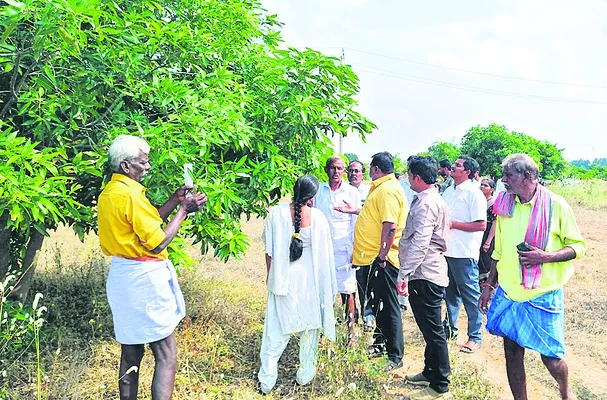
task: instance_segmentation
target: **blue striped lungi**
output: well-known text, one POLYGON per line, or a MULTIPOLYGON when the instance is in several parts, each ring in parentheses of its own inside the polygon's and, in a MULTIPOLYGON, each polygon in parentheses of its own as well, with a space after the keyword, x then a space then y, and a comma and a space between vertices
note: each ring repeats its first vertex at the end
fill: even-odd
POLYGON ((509 338, 522 347, 536 351, 547 357, 562 359, 565 353, 564 316, 564 302, 562 289, 545 293, 531 300, 520 302, 509 299, 502 288, 498 287, 487 314, 487 321, 486 328, 491 334, 509 338))
POLYGON ((113 318, 116 339, 119 343, 128 345, 152 343, 170 336, 185 315, 185 305, 182 293, 180 289, 174 267, 170 260, 146 261, 140 261, 116 257, 112 257, 111 267, 106 282, 107 295, 113 318))

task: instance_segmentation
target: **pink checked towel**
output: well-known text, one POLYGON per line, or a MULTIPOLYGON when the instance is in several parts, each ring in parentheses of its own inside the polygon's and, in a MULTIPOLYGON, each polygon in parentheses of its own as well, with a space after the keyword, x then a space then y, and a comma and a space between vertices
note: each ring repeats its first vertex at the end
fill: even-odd
MULTIPOLYGON (((525 242, 535 247, 545 250, 549 238, 550 228, 553 206, 551 192, 543 186, 538 184, 536 190, 535 199, 525 237, 525 242)), ((512 217, 515 203, 515 195, 502 191, 498 195, 493 207, 494 214, 507 218, 512 217)), ((539 287, 541 282, 541 264, 528 267, 520 266, 521 270, 521 283, 525 289, 533 289, 539 287)))

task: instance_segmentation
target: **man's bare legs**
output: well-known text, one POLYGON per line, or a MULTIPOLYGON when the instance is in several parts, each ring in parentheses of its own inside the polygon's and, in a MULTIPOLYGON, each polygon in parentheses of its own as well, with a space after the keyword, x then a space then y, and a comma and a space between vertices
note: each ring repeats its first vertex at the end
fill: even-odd
MULTIPOLYGON (((176 369, 177 347, 174 332, 170 336, 155 342, 149 344, 155 358, 155 369, 152 384, 152 400, 166 400, 171 399, 174 386, 174 381, 176 369)), ((121 345, 122 348, 119 375, 119 386, 120 400, 137 400, 140 363, 144 354, 144 344, 140 345, 121 345), (136 366, 136 370, 130 369, 136 366)))
MULTIPOLYGON (((508 379, 512 394, 515 400, 527 400, 526 381, 526 377, 524 363, 524 357, 525 349, 510 339, 504 337, 504 346, 508 379)), ((542 361, 552 376, 557 382, 562 399, 576 399, 568 382, 568 367, 564 359, 553 358, 541 355, 542 361)))
POLYGON ((517 343, 505 337, 504 338, 504 347, 506 362, 507 375, 512 394, 515 400, 527 400, 526 379, 524 360, 525 349, 517 344, 517 343))
POLYGON ((119 392, 120 400, 137 400, 140 363, 144 353, 144 345, 123 345, 121 347, 121 356, 119 372, 119 392), (131 370, 132 367, 136 367, 136 370, 131 370))
POLYGON ((354 294, 347 294, 347 304, 346 308, 347 312, 348 336, 348 346, 356 346, 354 330, 355 320, 355 305, 354 294))
POLYGON ((151 391, 153 400, 171 400, 174 387, 176 369, 177 351, 177 346, 174 333, 169 336, 161 340, 151 343, 150 346, 155 358, 155 368, 151 391))
POLYGON ((544 364, 554 379, 557 381, 562 399, 574 399, 575 397, 571 388, 568 382, 568 367, 564 359, 553 358, 542 355, 541 357, 544 364))

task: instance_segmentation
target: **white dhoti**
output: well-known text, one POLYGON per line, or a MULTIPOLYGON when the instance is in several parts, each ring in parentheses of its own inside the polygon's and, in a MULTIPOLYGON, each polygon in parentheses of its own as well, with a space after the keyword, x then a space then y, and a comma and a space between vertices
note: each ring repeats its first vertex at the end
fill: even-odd
POLYGON ((185 306, 184 299, 177 280, 176 272, 170 260, 150 261, 142 262, 113 256, 106 284, 107 295, 113 318, 116 339, 119 343, 129 345, 151 343, 165 338, 172 334, 178 324, 185 315, 185 306))
POLYGON ((356 272, 352 267, 352 246, 341 246, 341 248, 335 248, 334 255, 336 274, 337 289, 339 293, 346 294, 355 293, 357 284, 356 277, 356 272))

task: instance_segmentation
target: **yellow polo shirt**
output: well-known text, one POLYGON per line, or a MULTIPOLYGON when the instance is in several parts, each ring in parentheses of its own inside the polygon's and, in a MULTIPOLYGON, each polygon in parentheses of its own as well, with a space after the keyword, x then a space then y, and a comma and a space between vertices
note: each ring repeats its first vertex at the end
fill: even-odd
POLYGON ((155 207, 150 203, 145 194, 146 188, 136 181, 122 174, 113 174, 111 179, 100 195, 98 201, 98 232, 101 249, 106 255, 132 259, 165 259, 169 256, 166 248, 158 254, 154 254, 150 251, 155 248, 165 239, 166 235, 162 228, 163 221, 155 207))
MULTIPOLYGON (((575 272, 572 260, 561 262, 543 264, 541 268, 541 280, 540 287, 533 289, 524 289, 521 283, 522 278, 516 245, 524 241, 533 205, 536 199, 536 195, 528 203, 522 204, 516 195, 513 214, 510 218, 498 216, 495 237, 495 247, 492 258, 498 261, 497 267, 499 283, 509 298, 515 301, 526 301, 537 297, 544 293, 555 290, 563 286, 575 272)), ((576 258, 580 258, 585 254, 587 246, 579 230, 572 210, 563 197, 552 193, 553 205, 549 239, 545 251, 552 252, 557 251, 566 246, 570 247, 576 252, 576 258)))
POLYGON ((398 249, 400 239, 406 222, 408 211, 408 206, 403 188, 393 173, 372 181, 368 196, 357 219, 354 231, 353 265, 370 265, 379 254, 382 226, 383 222, 396 223, 396 230, 394 239, 387 256, 388 261, 397 268, 399 267, 398 249))

